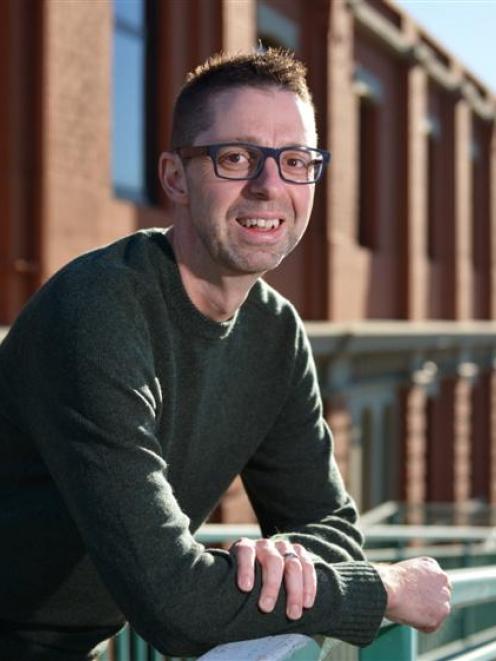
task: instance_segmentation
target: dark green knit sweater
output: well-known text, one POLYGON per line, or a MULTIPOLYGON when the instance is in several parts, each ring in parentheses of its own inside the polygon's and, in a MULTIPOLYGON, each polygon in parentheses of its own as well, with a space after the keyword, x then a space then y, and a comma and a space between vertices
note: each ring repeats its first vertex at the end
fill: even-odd
POLYGON ((333 458, 330 434, 323 420, 315 370, 302 324, 291 305, 260 280, 234 318, 219 324, 198 313, 185 294, 171 248, 162 230, 140 232, 77 259, 52 278, 30 301, 0 348, 0 641, 19 641, 19 650, 48 648, 47 654, 24 658, 82 659, 99 641, 113 634, 126 620, 159 651, 176 654, 198 654, 220 643, 291 631, 334 636, 360 645, 372 640, 385 610, 385 590, 375 570, 363 559, 354 506, 345 491, 333 458), (315 554, 319 586, 316 603, 298 622, 286 619, 284 594, 271 615, 257 609, 260 580, 251 594, 240 593, 235 584, 235 557, 223 550, 206 550, 191 537, 238 472, 242 477, 266 537, 281 532, 315 554))

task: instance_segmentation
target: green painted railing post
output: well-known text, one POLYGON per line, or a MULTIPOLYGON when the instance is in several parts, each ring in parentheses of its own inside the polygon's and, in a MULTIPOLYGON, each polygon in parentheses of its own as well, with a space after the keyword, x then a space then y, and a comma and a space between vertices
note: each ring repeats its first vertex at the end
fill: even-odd
POLYGON ((392 625, 381 630, 374 643, 367 647, 360 650, 359 657, 359 661, 415 661, 417 658, 417 632, 410 627, 397 625, 392 625))
POLYGON ((128 625, 122 630, 120 631, 115 640, 115 654, 118 661, 130 661, 130 653, 129 646, 130 630, 128 625))
POLYGON ((133 661, 148 661, 148 644, 140 637, 136 633, 132 632, 131 635, 132 651, 132 655, 133 661))

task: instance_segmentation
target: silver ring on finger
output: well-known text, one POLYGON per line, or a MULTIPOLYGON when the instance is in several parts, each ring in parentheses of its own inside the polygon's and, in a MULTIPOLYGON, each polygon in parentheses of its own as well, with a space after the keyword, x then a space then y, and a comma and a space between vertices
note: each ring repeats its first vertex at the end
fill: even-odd
POLYGON ((287 552, 284 552, 282 556, 285 560, 289 558, 294 558, 299 559, 299 557, 295 552, 291 551, 287 552))

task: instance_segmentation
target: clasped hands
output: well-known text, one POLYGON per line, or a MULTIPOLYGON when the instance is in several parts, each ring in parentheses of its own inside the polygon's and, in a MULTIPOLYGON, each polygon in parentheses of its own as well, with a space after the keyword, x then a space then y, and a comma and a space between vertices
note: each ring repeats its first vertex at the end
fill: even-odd
MULTIPOLYGON (((317 590, 317 580, 315 568, 310 554, 299 544, 292 544, 285 540, 253 539, 241 538, 230 547, 237 560, 237 586, 244 592, 251 592, 255 582, 255 562, 259 563, 262 573, 262 585, 258 605, 262 612, 269 613, 274 609, 282 584, 286 591, 286 614, 289 619, 296 620, 302 616, 304 610, 314 606, 317 590)), ((449 614, 452 588, 448 577, 433 558, 419 557, 388 565, 382 564, 374 565, 382 580, 387 596, 385 616, 392 621, 408 625, 425 632, 432 632, 438 630, 449 614)))

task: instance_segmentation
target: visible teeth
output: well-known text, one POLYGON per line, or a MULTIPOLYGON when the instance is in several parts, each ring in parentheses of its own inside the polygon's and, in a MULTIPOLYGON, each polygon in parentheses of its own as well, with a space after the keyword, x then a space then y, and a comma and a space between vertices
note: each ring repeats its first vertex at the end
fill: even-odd
POLYGON ((243 218, 239 219, 239 223, 243 226, 248 228, 252 227, 256 227, 262 229, 268 230, 277 229, 281 223, 280 219, 249 218, 243 218))

